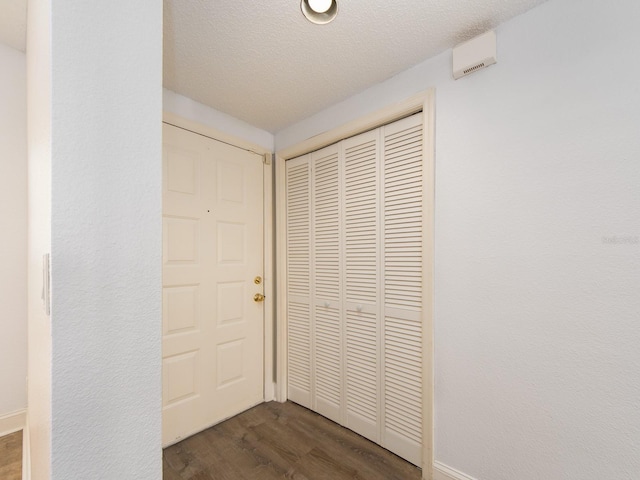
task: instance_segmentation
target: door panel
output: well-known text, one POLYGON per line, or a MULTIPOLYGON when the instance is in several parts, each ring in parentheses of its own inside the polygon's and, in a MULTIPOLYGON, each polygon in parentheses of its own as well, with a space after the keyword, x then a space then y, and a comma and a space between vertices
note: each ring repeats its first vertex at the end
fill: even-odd
POLYGON ((288 398, 308 408, 312 408, 312 365, 312 313, 310 297, 312 288, 311 247, 313 239, 310 220, 311 210, 310 181, 310 154, 298 159, 289 161, 286 165, 287 189, 287 272, 288 352, 288 398))
POLYGON ((380 402, 380 324, 379 311, 380 283, 379 188, 379 131, 375 130, 344 140, 344 182, 345 266, 343 273, 345 284, 346 387, 345 393, 347 426, 373 441, 380 442, 379 418, 380 402))
POLYGON ((384 210, 382 215, 384 224, 384 301, 383 362, 384 402, 383 445, 418 465, 422 459, 422 328, 423 226, 422 123, 419 117, 411 116, 383 128, 384 175, 384 210))
POLYGON ((337 422, 342 422, 341 401, 341 393, 343 381, 343 374, 341 362, 342 352, 342 332, 340 320, 342 310, 340 301, 342 285, 340 272, 341 260, 340 251, 341 237, 339 153, 337 145, 332 145, 311 154, 312 174, 311 188, 313 197, 312 206, 314 251, 313 260, 315 293, 313 302, 314 314, 313 318, 314 358, 314 386, 313 390, 314 410, 337 422))
POLYGON ((163 443, 167 445, 238 413, 263 401, 263 304, 252 299, 255 293, 263 293, 263 284, 254 284, 254 278, 263 275, 263 164, 260 156, 175 127, 163 125, 163 173, 164 183, 163 206, 163 443))

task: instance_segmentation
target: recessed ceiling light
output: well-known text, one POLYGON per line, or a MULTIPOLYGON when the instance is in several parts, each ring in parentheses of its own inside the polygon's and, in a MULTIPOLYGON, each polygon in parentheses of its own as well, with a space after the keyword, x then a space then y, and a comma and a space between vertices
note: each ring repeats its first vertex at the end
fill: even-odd
POLYGON ((332 0, 308 0, 309 5, 312 10, 318 13, 325 13, 331 6, 333 2, 332 0))
POLYGON ((301 0, 301 8, 302 12, 307 19, 313 23, 320 24, 325 24, 331 22, 337 15, 338 9, 337 4, 337 0, 301 0))

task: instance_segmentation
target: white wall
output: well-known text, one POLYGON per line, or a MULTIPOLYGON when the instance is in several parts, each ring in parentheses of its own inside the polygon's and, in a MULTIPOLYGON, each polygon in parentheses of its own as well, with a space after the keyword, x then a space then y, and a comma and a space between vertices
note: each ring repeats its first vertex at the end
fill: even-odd
POLYGON ((163 107, 164 111, 176 114, 184 118, 212 128, 237 138, 264 148, 270 151, 274 151, 274 135, 251 125, 236 118, 199 103, 189 98, 167 89, 163 89, 163 107))
POLYGON ((49 318, 45 315, 41 299, 42 285, 42 255, 50 251, 51 195, 51 143, 50 2, 46 0, 29 0, 27 24, 27 101, 28 155, 28 430, 31 476, 32 480, 46 480, 50 479, 51 429, 51 330, 49 318))
POLYGON ((0 43, 0 98, 0 185, 0 229, 2 233, 0 243, 0 333, 0 417, 26 408, 27 340, 27 295, 26 291, 27 273, 27 204, 26 101, 26 63, 25 54, 0 43))
POLYGON ((161 398, 160 357, 161 226, 162 2, 156 0, 49 4, 42 0, 31 0, 29 5, 28 50, 29 155, 30 297, 29 420, 33 479, 128 478, 161 479, 161 398), (43 314, 39 298, 41 256, 50 246, 52 255, 52 323, 43 314))
POLYGON ((436 460, 480 480, 640 479, 640 239, 640 45, 637 26, 640 4, 634 0, 607 1, 552 0, 498 28, 498 65, 454 82, 451 78, 449 51, 275 135, 278 150, 432 86, 437 87, 436 152, 436 271, 435 286, 436 460))

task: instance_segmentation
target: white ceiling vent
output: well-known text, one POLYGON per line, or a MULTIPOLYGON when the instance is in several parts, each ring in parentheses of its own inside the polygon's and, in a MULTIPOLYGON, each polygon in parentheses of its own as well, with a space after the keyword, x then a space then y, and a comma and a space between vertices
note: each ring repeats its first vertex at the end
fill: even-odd
POLYGON ((453 49, 453 75, 456 80, 491 65, 497 63, 496 52, 496 35, 494 31, 489 31, 481 35, 459 45, 453 49))

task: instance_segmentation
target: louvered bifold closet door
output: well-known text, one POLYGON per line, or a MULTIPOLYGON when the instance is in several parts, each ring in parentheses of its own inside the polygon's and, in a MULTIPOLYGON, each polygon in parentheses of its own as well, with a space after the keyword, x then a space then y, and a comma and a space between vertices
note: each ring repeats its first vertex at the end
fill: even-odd
POLYGON ((342 369, 341 282, 341 211, 338 145, 333 145, 311 154, 312 184, 313 198, 312 202, 314 291, 313 296, 313 356, 314 360, 313 389, 313 404, 316 411, 337 422, 341 422, 342 369))
POLYGON ((288 399, 312 409, 312 311, 311 306, 312 284, 311 251, 312 243, 311 204, 311 181, 310 154, 305 156, 286 162, 287 264, 287 296, 288 330, 288 399))
POLYGON ((384 399, 383 446, 418 465, 422 464, 422 334, 423 232, 423 160, 422 115, 418 114, 383 127, 384 187, 383 203, 384 259, 384 321, 383 342, 384 346, 383 365, 384 399))
POLYGON ((423 299, 423 228, 425 207, 422 114, 418 114, 343 141, 286 163, 287 199, 287 278, 289 398, 312 409, 370 439, 417 465, 422 465, 423 299))
POLYGON ((345 340, 346 380, 345 385, 346 425, 358 433, 376 442, 380 442, 380 391, 381 387, 380 354, 380 260, 379 183, 380 146, 378 129, 343 141, 344 163, 344 265, 343 276, 345 284, 345 340))

